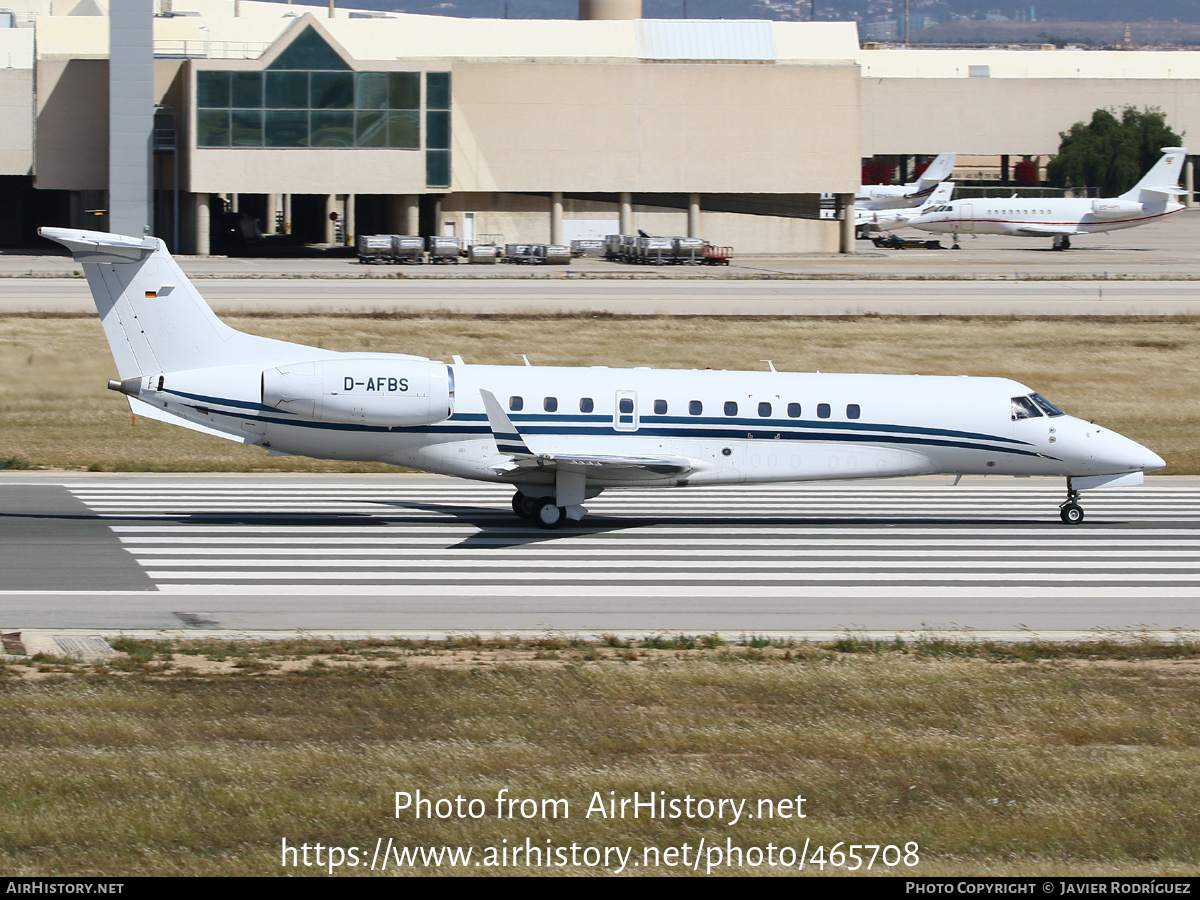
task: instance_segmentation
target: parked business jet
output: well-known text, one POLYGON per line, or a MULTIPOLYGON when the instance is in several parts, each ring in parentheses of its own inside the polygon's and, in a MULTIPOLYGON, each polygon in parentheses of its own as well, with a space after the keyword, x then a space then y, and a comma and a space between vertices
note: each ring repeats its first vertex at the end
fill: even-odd
POLYGON ((935 158, 915 181, 902 185, 862 185, 855 197, 855 204, 858 208, 878 210, 885 209, 917 207, 925 203, 938 184, 948 180, 953 170, 956 159, 956 153, 942 153, 935 158))
POLYGON ((855 225, 857 235, 861 238, 871 233, 892 230, 906 225, 911 219, 951 200, 955 186, 955 182, 941 182, 922 206, 913 208, 898 208, 875 210, 855 207, 855 225))
POLYGON ((957 250, 959 234, 994 234, 1053 237, 1053 250, 1069 249, 1071 235, 1105 232, 1132 227, 1160 219, 1185 208, 1176 198, 1185 193, 1178 185, 1187 151, 1183 148, 1170 147, 1162 149, 1163 155, 1133 188, 1116 198, 1093 199, 1081 198, 992 198, 962 199, 937 206, 906 222, 909 226, 930 232, 953 234, 957 250))
POLYGON ((337 352, 237 332, 216 317, 159 240, 61 228, 42 228, 39 233, 68 247, 85 271, 120 376, 107 386, 126 395, 134 413, 266 449, 270 454, 375 461, 514 486, 513 512, 548 529, 585 516, 584 502, 609 488, 870 478, 934 473, 1066 477, 1067 490, 1060 517, 1067 523, 1081 522, 1080 490, 1142 482, 1143 473, 1166 465, 1160 457, 1126 437, 1064 413, 1024 384, 997 378, 762 372, 472 365, 398 354, 337 352))

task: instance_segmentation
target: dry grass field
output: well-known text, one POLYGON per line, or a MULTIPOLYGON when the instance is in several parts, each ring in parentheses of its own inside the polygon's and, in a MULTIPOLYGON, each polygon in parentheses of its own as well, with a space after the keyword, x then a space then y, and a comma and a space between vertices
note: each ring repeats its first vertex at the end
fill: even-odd
MULTIPOLYGON (((642 849, 690 846, 786 847, 917 843, 919 865, 873 866, 876 875, 1197 875, 1200 871, 1200 644, 1003 645, 938 641, 873 644, 851 638, 825 645, 747 640, 728 646, 713 637, 586 642, 550 635, 540 640, 462 638, 449 642, 117 642, 123 653, 94 664, 40 657, 0 665, 0 869, 10 875, 235 875, 316 874, 317 868, 282 868, 280 843, 363 847, 363 866, 341 872, 364 875, 377 838, 404 846, 502 847, 520 845, 633 848, 633 873, 679 873, 679 866, 644 867, 642 849), (631 797, 634 791, 671 797, 769 799, 804 797, 804 819, 605 818, 585 815, 593 796, 631 797), (486 815, 419 819, 395 812, 395 791, 418 791, 426 798, 482 798, 486 815), (494 799, 503 788, 515 799, 567 799, 569 816, 497 819, 494 799)), ((397 873, 599 874, 616 868, 610 866, 408 866, 397 873)), ((716 873, 785 874, 790 870, 742 863, 716 873)))
MULTIPOLYGON (((537 364, 759 369, 770 358, 780 370, 807 371, 998 375, 1020 379, 1074 415, 1100 421, 1154 449, 1168 461, 1167 474, 1200 474, 1200 321, 1193 319, 983 319, 876 317, 793 319, 563 316, 547 317, 379 316, 227 317, 240 330, 340 350, 414 353, 448 360, 455 352, 476 363, 520 364, 516 354, 526 353, 537 364)), ((94 317, 19 317, 0 317, 0 465, 157 471, 386 471, 386 467, 288 458, 270 459, 261 451, 143 419, 133 429, 124 400, 104 387, 115 373, 99 323, 94 317)))

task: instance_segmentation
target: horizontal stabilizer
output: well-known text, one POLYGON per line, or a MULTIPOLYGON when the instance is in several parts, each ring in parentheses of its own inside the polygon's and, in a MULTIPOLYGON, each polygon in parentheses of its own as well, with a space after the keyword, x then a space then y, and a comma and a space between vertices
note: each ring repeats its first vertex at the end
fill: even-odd
POLYGON ((40 235, 66 246, 72 253, 74 259, 80 262, 129 263, 142 261, 158 248, 158 240, 152 237, 136 237, 75 229, 43 227, 38 230, 40 235))
POLYGON ((128 399, 131 410, 135 415, 190 429, 205 434, 241 443, 251 443, 259 437, 255 435, 236 434, 216 429, 184 418, 158 408, 151 404, 131 396, 128 399))

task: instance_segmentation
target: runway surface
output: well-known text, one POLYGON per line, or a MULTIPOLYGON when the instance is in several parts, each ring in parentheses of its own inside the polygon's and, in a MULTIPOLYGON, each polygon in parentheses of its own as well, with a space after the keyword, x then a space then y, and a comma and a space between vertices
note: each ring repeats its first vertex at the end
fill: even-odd
MULTIPOLYGON (((593 312, 628 315, 848 315, 873 314, 918 315, 1200 315, 1200 292, 1195 281, 1149 280, 1145 281, 905 280, 607 280, 564 277, 560 279, 517 280, 483 279, 406 280, 350 278, 338 279, 212 278, 195 283, 217 312, 292 314, 322 312, 424 312, 538 314, 593 312)), ((8 279, 0 279, 0 314, 39 312, 90 314, 95 309, 85 282, 80 279, 8 279)))
POLYGON ((0 625, 5 630, 43 628, 411 631, 415 632, 564 630, 573 632, 882 633, 1093 634, 1128 631, 1200 630, 1200 478, 1152 478, 1144 488, 1085 493, 1086 522, 1073 528, 1058 522, 1059 481, 927 478, 884 482, 613 492, 589 502, 590 515, 582 525, 548 533, 514 518, 508 488, 423 476, 13 476, 0 480, 0 625))

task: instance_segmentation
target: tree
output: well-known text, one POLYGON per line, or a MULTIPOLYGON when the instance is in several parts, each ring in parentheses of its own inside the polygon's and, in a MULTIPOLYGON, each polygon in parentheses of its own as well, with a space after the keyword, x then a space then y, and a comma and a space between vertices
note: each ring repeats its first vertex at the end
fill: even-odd
POLYGON ((1161 156, 1161 147, 1182 145, 1182 138, 1166 124, 1165 113, 1156 108, 1137 109, 1125 106, 1118 119, 1113 110, 1099 109, 1094 112, 1090 123, 1080 122, 1074 124, 1068 132, 1060 133, 1061 142, 1058 155, 1047 165, 1047 181, 1057 187, 1097 187, 1110 196, 1122 193, 1132 187, 1139 179, 1161 156))

